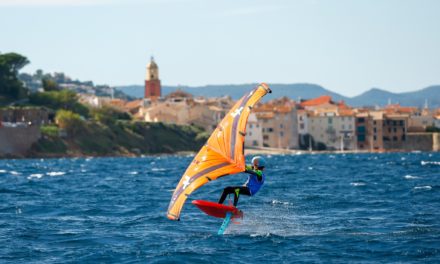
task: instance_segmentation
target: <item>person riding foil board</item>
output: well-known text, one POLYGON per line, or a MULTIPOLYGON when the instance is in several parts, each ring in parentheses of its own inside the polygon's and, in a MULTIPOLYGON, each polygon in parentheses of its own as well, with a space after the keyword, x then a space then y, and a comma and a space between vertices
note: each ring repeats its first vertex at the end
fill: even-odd
POLYGON ((265 159, 260 156, 257 156, 252 159, 252 165, 246 165, 244 172, 249 174, 248 178, 246 182, 243 186, 229 186, 224 189, 222 194, 218 202, 219 204, 223 204, 225 200, 227 195, 234 194, 234 202, 233 204, 236 208, 239 198, 239 194, 243 195, 252 196, 256 194, 260 189, 264 183, 265 179, 265 175, 264 175, 263 171, 265 167, 266 163, 265 159))

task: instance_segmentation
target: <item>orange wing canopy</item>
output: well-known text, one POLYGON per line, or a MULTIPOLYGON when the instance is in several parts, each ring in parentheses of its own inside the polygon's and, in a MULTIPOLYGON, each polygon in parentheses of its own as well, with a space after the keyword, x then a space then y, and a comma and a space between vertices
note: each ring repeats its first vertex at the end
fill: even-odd
POLYGON ((249 115, 254 105, 265 95, 272 92, 264 82, 257 87, 242 97, 233 107, 220 123, 211 135, 207 142, 201 149, 195 157, 183 175, 176 188, 171 199, 167 213, 167 217, 172 220, 179 220, 182 208, 188 196, 194 191, 203 185, 220 177, 245 171, 244 143, 246 132, 246 126, 249 115))

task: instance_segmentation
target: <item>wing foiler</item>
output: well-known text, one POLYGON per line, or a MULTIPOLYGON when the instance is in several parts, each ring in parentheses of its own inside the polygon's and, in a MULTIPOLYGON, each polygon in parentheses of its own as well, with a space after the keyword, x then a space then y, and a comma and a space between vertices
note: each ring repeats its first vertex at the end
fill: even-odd
POLYGON ((188 196, 194 191, 205 184, 220 177, 232 174, 243 172, 245 169, 244 144, 248 117, 254 105, 265 95, 272 92, 266 83, 262 83, 241 98, 232 108, 213 132, 206 143, 197 154, 183 175, 173 193, 167 212, 167 217, 172 220, 180 220, 180 214, 183 206, 188 196))

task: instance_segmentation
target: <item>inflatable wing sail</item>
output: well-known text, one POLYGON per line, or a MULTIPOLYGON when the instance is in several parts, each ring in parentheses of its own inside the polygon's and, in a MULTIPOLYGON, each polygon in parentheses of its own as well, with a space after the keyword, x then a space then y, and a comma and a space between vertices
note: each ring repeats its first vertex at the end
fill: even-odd
POLYGON ((262 83, 256 88, 243 96, 233 107, 220 123, 211 135, 208 140, 195 157, 183 175, 172 196, 167 213, 167 217, 172 220, 179 220, 181 210, 188 196, 195 190, 203 185, 220 177, 245 171, 244 144, 248 117, 253 106, 265 95, 271 92, 270 88, 266 84, 262 83))

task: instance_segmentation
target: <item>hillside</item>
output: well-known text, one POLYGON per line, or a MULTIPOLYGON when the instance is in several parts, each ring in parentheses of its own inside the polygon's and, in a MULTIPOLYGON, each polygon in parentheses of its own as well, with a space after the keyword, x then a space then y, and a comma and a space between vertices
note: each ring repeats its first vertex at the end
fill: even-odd
POLYGON ((393 93, 383 90, 376 88, 370 89, 370 90, 348 100, 347 101, 349 104, 357 106, 360 105, 377 105, 382 106, 388 103, 389 100, 392 103, 398 103, 405 106, 410 106, 423 107, 427 99, 428 103, 428 106, 434 108, 440 107, 440 86, 431 86, 417 91, 401 93, 393 93))
POLYGON ((60 137, 58 128, 53 126, 41 128, 43 136, 38 142, 34 144, 27 157, 53 157, 76 156, 132 156, 144 154, 175 153, 181 151, 195 151, 199 149, 207 139, 207 135, 201 130, 192 126, 186 126, 170 125, 159 123, 151 123, 128 121, 121 121, 111 124, 105 124, 93 121, 89 121, 73 135, 69 135, 60 137))
MULTIPOLYGON (((317 97, 323 95, 330 95, 336 101, 343 100, 352 106, 384 106, 390 101, 393 103, 399 103, 404 106, 414 106, 421 107, 425 104, 425 100, 428 100, 429 107, 434 108, 440 107, 440 85, 428 87, 417 91, 401 93, 393 93, 377 88, 373 88, 357 96, 351 97, 344 96, 333 92, 318 85, 312 84, 269 84, 274 92, 264 98, 265 101, 275 98, 286 96, 295 100, 302 99, 307 99, 317 97)), ((218 97, 228 95, 235 99, 240 98, 245 92, 253 88, 257 84, 243 84, 239 85, 212 85, 195 87, 183 86, 162 86, 163 96, 179 89, 190 93, 195 96, 218 97)), ((131 96, 139 98, 143 97, 144 87, 139 85, 133 85, 129 86, 121 86, 116 88, 131 96)))
MULTIPOLYGON (((179 89, 190 93, 195 96, 214 97, 230 96, 234 99, 239 99, 243 94, 258 85, 255 82, 254 84, 226 85, 213 85, 192 87, 188 86, 162 86, 163 95, 166 95, 179 89)), ((263 99, 268 100, 284 96, 290 97, 297 100, 299 98, 305 99, 306 98, 316 97, 325 94, 331 95, 336 100, 345 100, 346 97, 328 90, 318 85, 312 84, 270 84, 270 86, 277 94, 269 94, 263 99)), ((144 89, 143 86, 133 85, 129 86, 118 87, 116 88, 131 96, 139 98, 143 97, 143 93, 144 89)))

